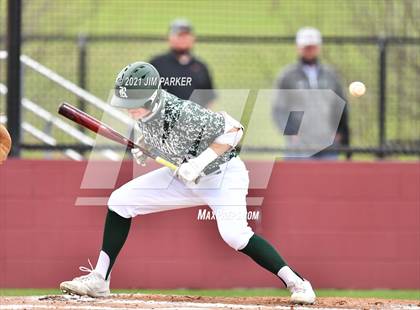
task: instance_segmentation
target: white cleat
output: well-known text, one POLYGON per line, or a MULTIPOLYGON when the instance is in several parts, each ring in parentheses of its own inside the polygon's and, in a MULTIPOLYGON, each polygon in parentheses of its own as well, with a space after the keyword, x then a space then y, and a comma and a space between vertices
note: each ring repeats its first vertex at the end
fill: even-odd
POLYGON ((77 277, 70 281, 65 281, 60 284, 60 288, 63 293, 68 294, 74 295, 95 297, 105 297, 110 295, 110 281, 103 278, 102 275, 95 271, 89 261, 91 269, 82 266, 78 268, 84 272, 89 272, 89 274, 83 276, 77 277))
POLYGON ((295 304, 314 304, 316 299, 316 296, 309 281, 305 280, 297 283, 294 283, 288 287, 288 288, 292 294, 291 295, 291 302, 295 304))

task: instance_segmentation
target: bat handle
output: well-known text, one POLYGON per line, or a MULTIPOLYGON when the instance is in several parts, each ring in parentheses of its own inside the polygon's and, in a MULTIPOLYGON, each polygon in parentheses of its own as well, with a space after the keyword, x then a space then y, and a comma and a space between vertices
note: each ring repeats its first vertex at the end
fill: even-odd
MULTIPOLYGON (((169 168, 174 171, 175 171, 179 168, 177 166, 162 158, 158 156, 158 157, 155 158, 155 161, 169 168)), ((206 175, 203 173, 201 173, 199 177, 194 181, 195 184, 199 184, 198 183, 203 175, 204 176, 206 175)))
MULTIPOLYGON (((177 166, 168 161, 161 157, 157 156, 155 159, 155 161, 169 168, 174 171, 175 171, 179 168, 177 166)), ((205 176, 205 174, 203 171, 200 175, 194 182, 197 185, 201 178, 205 176)))
MULTIPOLYGON (((174 171, 176 171, 178 168, 179 167, 161 157, 157 156, 155 159, 155 161, 169 168, 174 171)), ((203 172, 202 172, 199 177, 195 180, 195 184, 197 184, 200 180, 203 177, 207 175, 203 172)), ((219 168, 215 169, 212 169, 215 171, 210 171, 210 173, 216 172, 218 169, 220 172, 219 168)))
POLYGON ((178 167, 172 163, 168 161, 161 157, 157 156, 155 159, 155 161, 169 168, 174 171, 178 169, 178 167))

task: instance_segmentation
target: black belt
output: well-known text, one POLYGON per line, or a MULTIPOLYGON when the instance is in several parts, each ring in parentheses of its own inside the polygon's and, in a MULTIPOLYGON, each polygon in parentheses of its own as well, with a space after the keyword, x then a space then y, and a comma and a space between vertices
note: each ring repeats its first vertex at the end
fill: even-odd
MULTIPOLYGON (((205 168, 204 173, 207 177, 207 175, 213 175, 220 174, 221 172, 220 165, 219 165, 210 169, 206 169, 205 168)), ((223 164, 228 163, 231 159, 238 156, 237 152, 236 151, 232 151, 229 153, 229 157, 227 161, 221 164, 223 164)))

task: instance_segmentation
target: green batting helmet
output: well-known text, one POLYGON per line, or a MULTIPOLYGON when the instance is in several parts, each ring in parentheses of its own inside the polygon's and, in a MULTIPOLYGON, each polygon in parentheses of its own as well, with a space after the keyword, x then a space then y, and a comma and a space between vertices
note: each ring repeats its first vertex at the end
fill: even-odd
POLYGON ((156 114, 162 105, 161 100, 161 86, 159 73, 153 65, 145 62, 135 62, 125 67, 118 75, 115 82, 114 93, 111 99, 111 105, 116 107, 128 109, 145 108, 152 111, 152 115, 156 114))

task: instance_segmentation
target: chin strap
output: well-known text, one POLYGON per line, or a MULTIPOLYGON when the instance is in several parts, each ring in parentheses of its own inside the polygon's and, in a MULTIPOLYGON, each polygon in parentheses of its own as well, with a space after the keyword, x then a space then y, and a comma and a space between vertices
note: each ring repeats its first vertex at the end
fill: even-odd
POLYGON ((157 116, 164 106, 165 104, 165 102, 164 95, 165 97, 164 90, 160 89, 156 91, 160 92, 157 94, 155 99, 156 101, 153 106, 152 109, 151 113, 149 114, 145 117, 140 119, 141 122, 147 122, 153 119, 157 116))

